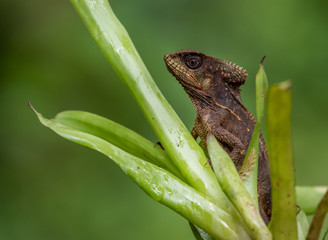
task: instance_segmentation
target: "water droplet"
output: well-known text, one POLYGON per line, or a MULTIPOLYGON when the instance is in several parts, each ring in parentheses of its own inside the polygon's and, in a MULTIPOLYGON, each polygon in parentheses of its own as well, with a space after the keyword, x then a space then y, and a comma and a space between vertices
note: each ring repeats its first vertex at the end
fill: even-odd
POLYGON ((95 9, 96 1, 97 0, 90 0, 89 3, 91 9, 95 9))
POLYGON ((150 192, 149 193, 150 197, 156 201, 161 201, 164 195, 164 189, 162 187, 154 185, 153 184, 150 188, 150 192))

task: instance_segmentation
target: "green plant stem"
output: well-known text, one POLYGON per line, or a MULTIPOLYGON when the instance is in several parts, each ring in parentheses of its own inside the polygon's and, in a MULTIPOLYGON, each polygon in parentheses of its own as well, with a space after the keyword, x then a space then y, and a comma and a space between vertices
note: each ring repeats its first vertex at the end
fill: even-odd
POLYGON ((290 113, 291 115, 291 83, 289 81, 274 85, 269 89, 267 107, 268 150, 270 159, 270 167, 272 186, 272 216, 270 225, 272 234, 274 239, 285 240, 297 240, 296 210, 295 193, 294 167, 293 162, 291 136, 290 113))
POLYGON ((127 86, 153 129, 170 157, 188 183, 192 186, 212 199, 218 201, 224 202, 229 209, 229 204, 214 176, 203 152, 179 118, 158 89, 136 50, 126 31, 114 14, 107 0, 70 0, 106 57, 114 69, 127 86))

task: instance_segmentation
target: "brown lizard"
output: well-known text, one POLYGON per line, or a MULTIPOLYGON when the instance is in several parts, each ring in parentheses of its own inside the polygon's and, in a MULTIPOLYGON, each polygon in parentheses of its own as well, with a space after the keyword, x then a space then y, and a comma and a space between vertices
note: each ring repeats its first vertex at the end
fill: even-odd
MULTIPOLYGON (((242 68, 233 63, 206 55, 197 51, 188 49, 164 55, 164 59, 169 71, 179 82, 184 88, 195 108, 197 113, 195 124, 192 130, 192 134, 195 140, 198 136, 206 147, 206 138, 209 133, 212 133, 231 158, 239 172, 242 165, 256 122, 253 116, 242 102, 240 94, 240 87, 245 81, 247 77, 246 71, 242 68)), ((271 187, 268 155, 263 137, 260 135, 258 178, 258 186, 259 206, 261 215, 265 223, 268 224, 271 217, 271 187)))

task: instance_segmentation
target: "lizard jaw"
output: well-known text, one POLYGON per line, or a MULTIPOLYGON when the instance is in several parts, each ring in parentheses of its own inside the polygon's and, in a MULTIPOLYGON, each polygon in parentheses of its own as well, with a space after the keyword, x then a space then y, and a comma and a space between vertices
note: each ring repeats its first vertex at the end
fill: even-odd
POLYGON ((164 56, 164 60, 166 64, 166 66, 168 70, 179 82, 181 84, 186 87, 185 85, 195 87, 199 89, 202 89, 202 85, 197 81, 193 75, 189 73, 188 69, 186 69, 186 68, 182 62, 176 59, 169 54, 165 54, 164 56))

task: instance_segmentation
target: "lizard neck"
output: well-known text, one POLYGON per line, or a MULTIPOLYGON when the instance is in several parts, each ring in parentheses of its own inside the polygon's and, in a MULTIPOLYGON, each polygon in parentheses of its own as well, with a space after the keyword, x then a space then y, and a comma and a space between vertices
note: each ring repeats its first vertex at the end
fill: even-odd
POLYGON ((213 99, 209 96, 208 96, 201 91, 185 83, 181 83, 181 84, 184 88, 185 91, 188 95, 191 101, 197 112, 201 109, 213 105, 213 99))

